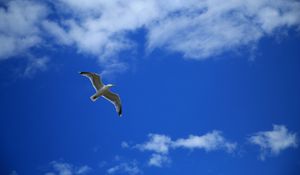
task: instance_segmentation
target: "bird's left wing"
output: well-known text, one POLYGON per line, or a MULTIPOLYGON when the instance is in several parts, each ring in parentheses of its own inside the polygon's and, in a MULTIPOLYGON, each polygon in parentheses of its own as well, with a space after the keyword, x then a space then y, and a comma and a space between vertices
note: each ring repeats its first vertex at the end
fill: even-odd
POLYGON ((119 95, 114 93, 110 91, 108 91, 104 93, 103 96, 112 103, 113 103, 117 112, 120 117, 122 116, 122 106, 121 101, 119 95))
POLYGON ((103 82, 102 84, 101 78, 98 74, 91 72, 78 72, 83 76, 85 76, 89 78, 92 84, 96 91, 102 88, 103 86, 103 82))

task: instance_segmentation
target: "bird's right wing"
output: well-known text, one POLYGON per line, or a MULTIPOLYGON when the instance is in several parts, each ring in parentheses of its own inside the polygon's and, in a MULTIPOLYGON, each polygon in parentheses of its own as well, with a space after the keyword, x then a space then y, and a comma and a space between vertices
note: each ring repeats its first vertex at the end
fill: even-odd
POLYGON ((105 98, 110 101, 110 102, 114 104, 116 110, 119 116, 121 117, 122 113, 122 106, 121 101, 119 95, 112 92, 108 90, 109 91, 107 91, 103 94, 104 98, 105 98))
POLYGON ((90 80, 92 84, 96 91, 97 91, 103 87, 103 84, 99 75, 95 73, 91 72, 80 72, 81 75, 84 76, 88 77, 90 80))

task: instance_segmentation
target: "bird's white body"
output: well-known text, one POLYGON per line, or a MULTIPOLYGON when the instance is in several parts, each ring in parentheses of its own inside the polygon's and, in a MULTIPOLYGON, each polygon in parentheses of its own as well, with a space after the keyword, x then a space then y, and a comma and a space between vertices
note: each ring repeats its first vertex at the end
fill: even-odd
POLYGON ((109 91, 110 87, 113 87, 110 85, 104 85, 101 89, 97 90, 97 92, 89 98, 93 101, 96 101, 98 98, 102 96, 109 91))

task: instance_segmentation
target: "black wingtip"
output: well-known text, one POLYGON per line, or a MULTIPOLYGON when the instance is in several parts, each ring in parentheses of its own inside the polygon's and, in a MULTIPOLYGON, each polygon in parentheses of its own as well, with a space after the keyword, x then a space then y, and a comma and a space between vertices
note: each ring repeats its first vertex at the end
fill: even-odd
POLYGON ((121 107, 118 113, 119 117, 122 117, 122 109, 121 107))

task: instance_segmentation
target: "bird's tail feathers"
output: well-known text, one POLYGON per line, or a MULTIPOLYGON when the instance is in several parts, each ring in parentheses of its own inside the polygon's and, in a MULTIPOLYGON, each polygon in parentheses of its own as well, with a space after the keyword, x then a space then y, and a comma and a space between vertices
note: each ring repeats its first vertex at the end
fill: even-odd
POLYGON ((94 102, 100 97, 96 95, 98 94, 95 94, 91 96, 90 99, 94 102))

